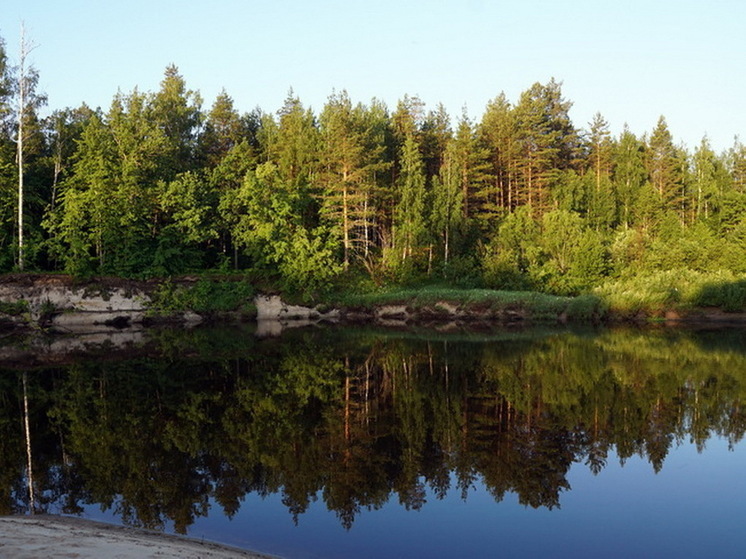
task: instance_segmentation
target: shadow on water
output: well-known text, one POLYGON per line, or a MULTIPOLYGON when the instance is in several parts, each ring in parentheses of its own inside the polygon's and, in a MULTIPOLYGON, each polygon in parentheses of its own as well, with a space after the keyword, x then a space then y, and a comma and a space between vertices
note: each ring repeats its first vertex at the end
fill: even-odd
POLYGON ((644 456, 657 472, 671 449, 685 440, 702 447, 715 434, 736 445, 746 430, 746 349, 745 330, 621 329, 558 329, 443 333, 409 330, 398 332, 343 328, 317 328, 286 331, 279 337, 258 338, 250 327, 180 330, 155 329, 142 339, 89 345, 73 339, 64 351, 2 348, 4 368, 0 373, 0 514, 23 514, 31 508, 28 486, 33 485, 36 511, 76 514, 92 503, 113 511, 127 524, 157 529, 170 523, 182 533, 215 502, 227 518, 236 514, 247 494, 279 494, 290 515, 297 519, 319 498, 347 529, 361 513, 395 499, 411 511, 424 507, 426 491, 441 497, 454 490, 465 496, 477 477, 497 502, 511 494, 528 507, 554 509, 560 505, 570 467, 581 462, 595 474, 603 470, 612 452, 623 461, 634 455, 644 456), (25 412, 32 442, 28 455, 23 426, 25 412), (24 366, 23 351, 35 356, 24 366))

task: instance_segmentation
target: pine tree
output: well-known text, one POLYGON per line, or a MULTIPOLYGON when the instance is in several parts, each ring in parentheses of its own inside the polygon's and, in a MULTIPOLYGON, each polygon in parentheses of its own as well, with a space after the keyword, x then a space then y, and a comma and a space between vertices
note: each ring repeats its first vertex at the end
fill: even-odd
POLYGON ((386 106, 380 101, 373 99, 368 107, 362 107, 361 117, 365 134, 366 151, 375 155, 373 160, 378 162, 371 168, 372 182, 364 191, 364 213, 365 217, 363 231, 363 256, 369 269, 371 268, 372 250, 384 246, 391 235, 393 198, 394 194, 392 169, 397 158, 392 122, 386 106))
POLYGON ((320 129, 322 141, 320 183, 323 188, 323 213, 339 232, 342 241, 344 267, 348 267, 354 255, 366 253, 369 247, 369 223, 376 210, 369 205, 376 187, 376 173, 386 168, 386 163, 382 158, 383 146, 372 146, 370 140, 372 130, 365 121, 365 108, 360 105, 353 107, 347 93, 343 92, 330 96, 320 117, 320 129))
POLYGON ((425 103, 417 96, 410 97, 406 95, 398 102, 396 111, 392 114, 392 119, 394 134, 397 145, 397 149, 401 150, 408 137, 414 137, 420 144, 422 139, 420 135, 424 126, 425 116, 425 103))
POLYGON ((705 135, 693 156, 693 194, 694 201, 693 206, 695 219, 709 218, 713 207, 718 205, 718 198, 722 196, 723 186, 722 182, 723 174, 718 172, 720 165, 717 157, 710 147, 709 141, 705 135))
POLYGON ((425 167, 425 173, 428 178, 433 177, 437 175, 443 162, 447 145, 453 134, 451 129, 450 118, 442 104, 438 104, 436 111, 429 111, 422 125, 422 142, 423 160, 425 167))
POLYGON ((216 167, 228 153, 232 149, 243 141, 250 139, 246 124, 235 109, 233 100, 223 89, 215 100, 207 116, 203 131, 199 138, 199 149, 201 161, 210 168, 216 167))
POLYGON ((465 220, 475 217, 479 212, 479 201, 487 197, 481 191, 488 181, 487 172, 487 151, 479 144, 475 130, 468 116, 464 110, 452 143, 451 164, 455 166, 462 194, 462 202, 463 216, 465 220))
POLYGON ((547 85, 535 84, 521 95, 521 99, 515 109, 518 131, 519 155, 518 167, 521 184, 517 198, 519 203, 526 203, 536 211, 543 212, 548 206, 550 189, 558 176, 558 172, 571 166, 577 147, 577 133, 572 125, 568 113, 571 103, 562 98, 560 84, 552 80, 547 85))
POLYGON ((613 145, 608 123, 600 113, 596 113, 593 120, 590 124, 589 151, 589 157, 593 170, 595 178, 596 188, 600 190, 602 178, 611 176, 612 165, 613 145))
POLYGON ((668 128, 665 118, 661 115, 648 143, 647 162, 652 186, 656 191, 667 209, 677 210, 683 218, 685 199, 683 173, 685 163, 681 158, 679 150, 674 146, 671 134, 668 128))
POLYGON ((513 211, 518 204, 516 195, 518 150, 517 123, 513 109, 502 92, 501 94, 488 104, 479 127, 479 132, 480 143, 487 152, 489 163, 489 174, 490 186, 482 190, 484 197, 482 203, 485 210, 498 215, 504 210, 513 211))
POLYGON ((304 108, 300 100, 291 90, 288 95, 283 106, 278 112, 278 121, 273 135, 266 144, 265 148, 268 160, 276 164, 282 181, 300 189, 306 189, 311 185, 318 170, 318 162, 320 146, 320 137, 316 119, 312 111, 304 108))
POLYGON ((733 182, 734 189, 739 192, 746 192, 746 146, 736 136, 733 147, 728 151, 728 166, 733 182))
POLYGON ((169 65, 166 69, 159 90, 154 96, 152 102, 152 117, 167 140, 166 149, 161 158, 163 167, 164 179, 169 180, 173 179, 178 173, 195 168, 198 137, 202 123, 202 117, 201 108, 202 100, 198 92, 187 89, 185 80, 179 73, 178 68, 174 65, 169 65))
POLYGON ((589 222, 597 231, 603 229, 611 227, 616 217, 616 202, 611 179, 614 146, 612 141, 607 121, 597 112, 590 124, 589 147, 589 160, 594 180, 594 188, 589 192, 587 214, 589 222))

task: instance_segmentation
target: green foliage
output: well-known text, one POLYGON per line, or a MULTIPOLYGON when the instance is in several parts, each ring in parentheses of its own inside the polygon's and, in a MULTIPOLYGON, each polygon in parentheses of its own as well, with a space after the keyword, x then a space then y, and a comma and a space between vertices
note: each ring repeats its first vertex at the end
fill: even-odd
POLYGON ((728 311, 741 310, 743 306, 743 278, 728 271, 701 272, 681 268, 665 271, 646 272, 608 281, 592 292, 604 301, 612 312, 623 314, 634 314, 641 311, 657 313, 670 309, 675 310, 679 309, 688 310, 698 306, 719 306, 728 311))
POLYGON ((584 223, 578 214, 562 210, 555 210, 544 214, 542 223, 541 248, 546 252, 547 260, 544 265, 544 274, 552 276, 555 282, 558 276, 567 276, 579 251, 584 223))
POLYGON ((13 316, 19 316, 24 314, 28 312, 29 308, 27 300, 17 300, 19 301, 10 302, 0 301, 0 313, 13 316))
POLYGON ((539 321, 556 321, 562 317, 573 319, 585 320, 589 318, 598 319, 604 315, 605 305, 598 297, 590 295, 581 298, 563 297, 531 292, 479 289, 457 289, 449 286, 431 285, 422 285, 417 287, 407 287, 383 289, 374 292, 354 293, 344 293, 336 297, 342 305, 353 307, 373 307, 387 305, 405 304, 414 311, 426 307, 434 308, 443 303, 452 304, 467 311, 472 310, 477 314, 489 311, 496 315, 506 311, 524 313, 527 319, 539 321))
POLYGON ((607 252, 601 235, 588 228, 585 221, 576 213, 565 210, 555 210, 545 213, 540 224, 532 218, 528 209, 520 209, 506 218, 493 241, 487 248, 483 261, 485 280, 488 285, 505 288, 521 288, 535 286, 555 294, 576 294, 593 286, 607 273, 607 252))
POLYGON ((489 246, 482 262, 483 268, 483 277, 485 285, 492 288, 499 289, 526 291, 533 289, 534 285, 532 278, 523 270, 517 265, 518 255, 508 249, 499 251, 491 250, 489 246))
POLYGON ((228 220, 235 223, 232 229, 233 237, 238 245, 246 249, 252 256, 257 267, 280 272, 280 280, 289 289, 313 293, 328 287, 342 269, 336 258, 337 238, 322 225, 309 230, 302 222, 302 206, 309 202, 303 193, 291 188, 281 181, 276 168, 271 162, 258 166, 256 171, 248 173, 242 187, 225 198, 223 208, 228 220))
MULTIPOLYGON (((354 103, 345 90, 331 95, 318 116, 291 92, 278 112, 239 114, 227 92, 221 92, 206 113, 198 92, 189 89, 175 65, 167 67, 157 92, 118 92, 107 112, 86 108, 57 110, 45 121, 29 115, 25 260, 39 269, 63 270, 80 277, 104 274, 139 278, 168 276, 209 269, 242 269, 277 289, 311 300, 334 288, 341 275, 367 272, 373 284, 423 285, 436 280, 464 286, 537 291, 565 295, 586 293, 612 278, 679 268, 690 271, 746 273, 746 150, 738 141, 727 154, 715 155, 706 137, 691 155, 675 145, 663 116, 651 132, 639 138, 626 128, 614 139, 602 115, 595 115, 585 134, 572 124, 559 81, 532 84, 513 104, 502 93, 489 103, 477 124, 464 113, 454 128, 443 106, 428 111, 421 98, 405 96, 392 114, 382 102, 354 103)), ((0 127, 0 270, 12 270, 18 257, 15 143, 9 126, 0 127)), ((9 119, 10 71, 3 53, 0 62, 0 119, 9 119)))
POLYGON ((594 177, 590 170, 584 175, 578 175, 575 171, 571 170, 561 174, 552 192, 552 196, 555 203, 558 208, 563 210, 580 214, 585 214, 591 206, 590 198, 594 188, 594 177))
POLYGON ((746 279, 734 280, 728 281, 721 281, 717 283, 705 283, 695 295, 692 302, 699 307, 718 307, 727 312, 741 312, 746 311, 746 279))
POLYGON ((566 313, 569 320, 581 322, 597 321, 607 316, 608 306, 606 302, 601 299, 596 295, 590 294, 586 294, 571 298, 566 309, 566 313))
POLYGON ((206 178, 198 173, 189 171, 179 175, 165 187, 160 197, 162 207, 173 222, 168 226, 175 228, 187 243, 200 243, 209 241, 218 237, 214 210, 217 206, 216 193, 206 178))
POLYGON ((483 287, 482 270, 479 262, 476 257, 467 255, 461 256, 452 257, 448 262, 443 261, 438 265, 436 273, 448 284, 460 288, 474 288, 483 287))
POLYGON ((414 137, 410 135, 405 138, 401 159, 401 168, 398 184, 398 201, 394 214, 394 245, 391 252, 394 267, 403 266, 412 268, 422 261, 424 255, 421 249, 426 242, 426 215, 425 211, 426 197, 424 168, 419 148, 414 137))
POLYGON ((486 285, 490 287, 509 289, 521 289, 534 287, 529 271, 537 266, 538 260, 538 242, 540 231, 539 226, 533 218, 529 207, 523 206, 508 216, 499 227, 498 231, 486 248, 483 263, 486 285))
POLYGON ((200 313, 230 312, 234 311, 250 314, 254 312, 253 298, 255 294, 252 284, 246 281, 222 281, 206 279, 201 279, 192 285, 169 281, 162 282, 152 296, 151 310, 157 313, 181 312, 189 310, 200 313))
POLYGON ((447 262, 451 256, 455 239, 464 223, 463 212, 463 192, 458 181, 458 174, 451 157, 447 157, 445 164, 441 167, 440 174, 432 179, 432 207, 430 215, 430 220, 433 230, 441 244, 443 260, 447 262))

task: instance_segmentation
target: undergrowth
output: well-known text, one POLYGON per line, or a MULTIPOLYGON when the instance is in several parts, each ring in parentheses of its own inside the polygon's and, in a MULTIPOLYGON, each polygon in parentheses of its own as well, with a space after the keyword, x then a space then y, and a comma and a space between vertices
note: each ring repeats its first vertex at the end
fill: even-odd
POLYGON ((152 296, 151 310, 157 313, 165 313, 189 310, 200 313, 238 312, 248 315, 254 314, 256 310, 253 301, 255 293, 253 286, 249 282, 226 280, 218 281, 207 279, 201 279, 192 285, 171 281, 165 281, 156 289, 152 296))
POLYGON ((703 307, 716 307, 728 312, 737 312, 746 310, 746 278, 727 271, 717 272, 701 272, 685 269, 677 269, 630 276, 606 282, 594 290, 593 294, 603 300, 613 313, 630 315, 640 312, 656 313, 666 310, 676 310, 685 311, 703 307))
POLYGON ((367 308, 385 305, 405 304, 415 310, 426 307, 435 307, 440 303, 447 302, 458 306, 465 310, 474 309, 500 311, 510 310, 525 311, 533 320, 553 320, 563 315, 572 320, 588 320, 600 318, 605 312, 605 306, 602 300, 592 294, 578 297, 565 297, 525 291, 507 291, 483 289, 460 289, 446 286, 432 285, 413 288, 409 287, 384 289, 365 293, 338 293, 337 304, 348 307, 362 307, 367 308))

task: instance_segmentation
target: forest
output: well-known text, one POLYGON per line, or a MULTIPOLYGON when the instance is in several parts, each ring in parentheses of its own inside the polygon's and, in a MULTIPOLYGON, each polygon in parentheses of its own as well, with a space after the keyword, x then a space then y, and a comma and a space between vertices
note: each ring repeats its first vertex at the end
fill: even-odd
MULTIPOLYGON (((0 271, 51 271, 81 276, 108 275, 135 278, 162 277, 206 271, 239 274, 311 296, 337 286, 409 285, 427 283, 571 295, 648 278, 666 284, 676 280, 736 282, 746 271, 746 147, 736 138, 728 151, 716 154, 706 137, 692 151, 676 143, 662 115, 651 131, 638 135, 627 127, 616 137, 600 113, 583 129, 570 120, 571 102, 563 97, 560 81, 533 84, 514 101, 499 93, 474 120, 466 112, 453 118, 441 104, 429 109, 420 97, 404 95, 392 109, 374 97, 368 104, 353 101, 346 91, 334 91, 319 112, 313 112, 291 90, 277 112, 240 112, 225 90, 207 108, 198 91, 191 89, 175 65, 167 67, 157 92, 116 92, 108 110, 86 106, 51 110, 38 86, 38 72, 11 66, 4 43, 0 46, 0 271)), ((667 286, 664 291, 675 298, 676 289, 667 286)))

